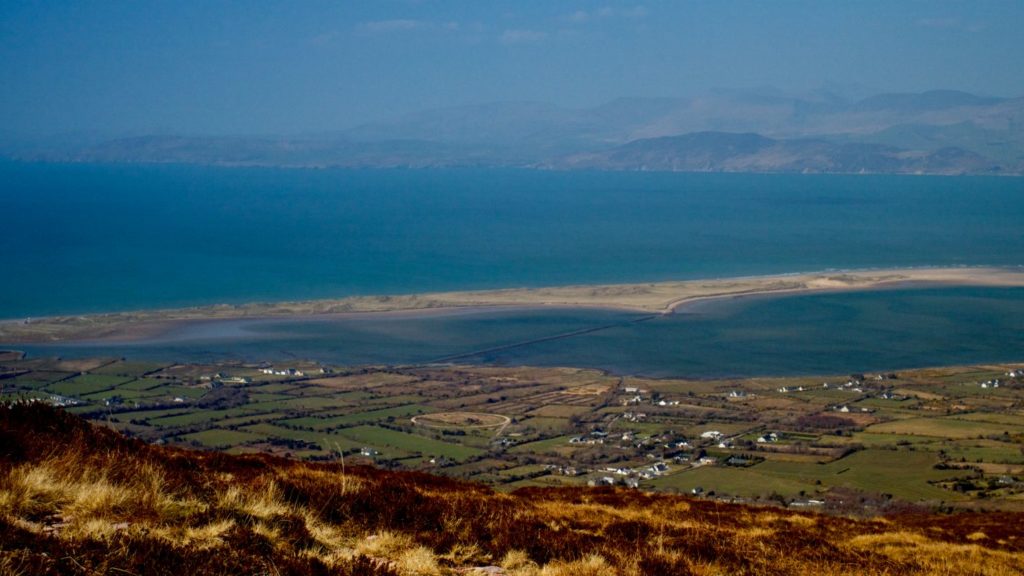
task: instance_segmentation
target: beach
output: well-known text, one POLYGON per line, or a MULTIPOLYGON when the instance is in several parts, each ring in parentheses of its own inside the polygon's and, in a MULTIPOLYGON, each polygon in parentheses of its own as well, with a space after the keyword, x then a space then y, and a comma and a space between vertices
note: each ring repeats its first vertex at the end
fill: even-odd
POLYGON ((830 271, 776 275, 628 284, 584 285, 380 296, 358 296, 335 299, 202 306, 198 307, 7 320, 0 322, 0 343, 9 344, 91 340, 130 341, 157 336, 185 323, 238 319, 284 318, 316 318, 360 314, 407 313, 492 307, 560 307, 605 308, 648 313, 669 314, 695 303, 724 298, 837 291, 864 291, 895 287, 930 286, 968 286, 1013 287, 1024 286, 1024 271, 1014 268, 967 267, 963 268, 918 268, 830 271))

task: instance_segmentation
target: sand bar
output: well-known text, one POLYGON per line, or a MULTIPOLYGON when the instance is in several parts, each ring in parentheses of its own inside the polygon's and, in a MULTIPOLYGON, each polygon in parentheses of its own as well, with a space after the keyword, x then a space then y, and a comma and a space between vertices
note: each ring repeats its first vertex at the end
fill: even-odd
POLYGON ((671 313, 684 305, 715 298, 827 291, 859 291, 907 285, 1024 287, 1024 270, 1017 268, 924 268, 834 271, 779 275, 629 284, 589 285, 452 292, 387 296, 359 296, 336 299, 206 306, 176 309, 138 311, 0 321, 0 343, 32 343, 99 339, 130 340, 158 335, 183 322, 249 318, 313 317, 335 315, 507 306, 603 307, 654 313, 671 313))

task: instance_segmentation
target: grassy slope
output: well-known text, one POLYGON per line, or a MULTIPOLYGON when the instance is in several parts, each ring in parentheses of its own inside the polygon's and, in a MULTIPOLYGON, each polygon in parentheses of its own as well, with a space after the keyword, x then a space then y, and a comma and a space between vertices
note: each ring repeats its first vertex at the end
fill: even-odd
POLYGON ((612 489, 533 488, 502 495, 482 486, 415 473, 301 463, 264 456, 233 456, 145 445, 41 404, 0 405, 0 574, 423 574, 455 574, 459 568, 499 564, 507 575, 690 574, 965 574, 996 575, 1024 573, 1024 514, 904 515, 872 520, 857 520, 612 489))

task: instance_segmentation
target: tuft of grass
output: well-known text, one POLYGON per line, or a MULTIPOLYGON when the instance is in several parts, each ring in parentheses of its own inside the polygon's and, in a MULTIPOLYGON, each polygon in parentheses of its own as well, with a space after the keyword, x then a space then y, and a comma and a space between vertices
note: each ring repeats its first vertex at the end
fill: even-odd
POLYGON ((545 566, 538 572, 538 576, 603 576, 614 572, 614 567, 610 565, 602 556, 595 554, 590 554, 581 559, 570 561, 555 561, 545 566))
POLYGON ((499 565, 511 576, 534 576, 539 573, 540 567, 536 562, 534 562, 526 552, 522 550, 511 550, 506 553, 499 565))
POLYGON ((394 564, 400 574, 404 576, 440 576, 442 571, 432 550, 424 546, 417 546, 401 553, 396 560, 394 564))
POLYGON ((265 482, 261 479, 255 482, 256 486, 249 488, 238 485, 231 485, 218 495, 217 506, 221 511, 241 517, 248 521, 256 519, 264 519, 288 514, 291 510, 280 498, 280 494, 276 484, 272 481, 265 482))

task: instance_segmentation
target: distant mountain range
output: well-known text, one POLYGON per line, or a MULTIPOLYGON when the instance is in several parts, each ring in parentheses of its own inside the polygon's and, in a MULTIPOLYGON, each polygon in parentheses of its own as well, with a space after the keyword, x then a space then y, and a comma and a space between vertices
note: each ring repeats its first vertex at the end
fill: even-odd
POLYGON ((152 163, 188 163, 230 165, 382 167, 513 166, 553 169, 773 172, 980 174, 1024 174, 1024 98, 994 98, 953 91, 877 95, 853 102, 826 91, 798 97, 766 91, 719 90, 691 98, 622 98, 594 108, 574 109, 533 102, 506 102, 423 111, 332 133, 298 136, 206 136, 152 135, 85 144, 8 148, 7 156, 23 160, 152 163))

